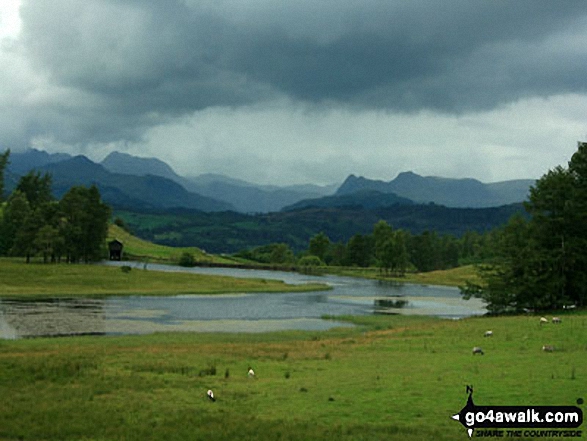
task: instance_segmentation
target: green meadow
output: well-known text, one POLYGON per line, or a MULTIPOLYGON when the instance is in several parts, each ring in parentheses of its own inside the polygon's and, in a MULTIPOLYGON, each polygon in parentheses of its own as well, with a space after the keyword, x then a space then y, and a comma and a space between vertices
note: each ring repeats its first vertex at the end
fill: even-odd
POLYGON ((223 257, 216 255, 208 254, 196 247, 172 247, 156 244, 139 238, 129 233, 117 225, 111 224, 109 228, 107 241, 115 239, 121 241, 124 245, 124 254, 127 259, 145 262, 158 262, 176 264, 178 263, 183 253, 190 253, 197 262, 216 263, 234 263, 234 261, 228 257, 223 257))
POLYGON ((465 429, 449 417, 466 405, 465 385, 473 385, 476 405, 574 405, 587 395, 587 314, 562 314, 562 324, 540 325, 538 316, 482 317, 454 321, 423 317, 397 316, 373 316, 351 319, 357 326, 321 332, 289 332, 258 334, 156 334, 147 336, 44 338, 0 342, 0 440, 228 440, 467 440, 465 429), (481 345, 486 355, 472 355, 471 348, 481 345), (216 393, 216 403, 205 398, 208 388, 216 393), (553 344, 555 352, 542 352, 543 344, 553 344), (256 378, 246 377, 249 364, 256 371, 256 378), (484 338, 484 331, 493 329, 494 337, 484 338))
MULTIPOLYGON (((356 326, 322 332, 294 331, 259 334, 225 334, 174 333, 133 336, 99 336, 0 340, 0 440, 389 440, 467 440, 463 426, 449 418, 466 404, 466 385, 473 385, 476 405, 575 405, 580 398, 587 399, 587 313, 580 311, 561 315, 562 324, 539 325, 539 316, 479 317, 456 321, 414 316, 381 316, 345 317, 356 326), (472 346, 482 346, 486 355, 472 355, 472 346), (216 403, 205 398, 208 388, 216 393, 216 403), (247 378, 248 365, 254 367, 256 378, 247 378), (542 352, 542 345, 554 345, 554 352, 542 352), (494 337, 484 338, 485 330, 493 330, 494 337)), ((274 281, 160 272, 134 268, 126 273, 119 268, 96 265, 61 265, 25 264, 20 260, 0 259, 0 295, 21 298, 67 296, 156 295, 326 289, 322 286, 292 286, 274 281)), ((149 260, 175 261, 178 249, 157 246, 129 236, 121 238, 132 256, 149 260)), ((403 281, 456 285, 475 274, 471 266, 444 272, 406 276, 403 281)), ((376 270, 347 270, 346 276, 381 277, 376 270)), ((197 249, 187 250, 200 259, 208 258, 197 249)), ((120 239, 121 231, 112 230, 120 239)))
POLYGON ((22 260, 0 259, 0 295, 6 297, 30 298, 68 296, 145 295, 207 294, 253 292, 274 292, 320 290, 327 289, 326 285, 288 285, 280 281, 260 279, 239 279, 228 277, 172 272, 153 271, 134 268, 127 272, 122 271, 120 267, 109 267, 101 265, 67 264, 45 264, 37 263, 25 264, 22 260))
POLYGON ((320 269, 325 272, 336 275, 395 281, 401 283, 407 283, 452 286, 464 286, 466 281, 479 282, 480 280, 474 265, 466 265, 450 269, 425 272, 409 272, 402 276, 387 275, 378 268, 372 267, 367 268, 353 267, 321 267, 320 269))

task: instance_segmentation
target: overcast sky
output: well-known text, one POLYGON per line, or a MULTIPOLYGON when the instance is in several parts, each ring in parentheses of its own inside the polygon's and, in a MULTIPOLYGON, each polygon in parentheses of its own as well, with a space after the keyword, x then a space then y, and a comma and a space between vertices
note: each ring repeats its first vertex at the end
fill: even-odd
POLYGON ((180 174, 220 173, 254 182, 280 184, 342 182, 350 173, 388 181, 408 169, 424 176, 471 177, 487 182, 521 178, 538 178, 557 165, 566 165, 580 140, 587 141, 587 7, 584 0, 440 0, 1 0, 0 9, 0 150, 21 151, 31 147, 52 152, 82 153, 98 161, 114 150, 141 156, 155 156, 167 162, 180 174))

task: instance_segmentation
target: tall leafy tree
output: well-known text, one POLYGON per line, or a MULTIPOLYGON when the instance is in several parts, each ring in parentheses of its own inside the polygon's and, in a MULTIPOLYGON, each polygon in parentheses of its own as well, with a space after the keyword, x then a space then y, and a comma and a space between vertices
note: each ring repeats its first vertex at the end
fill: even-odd
POLYGON ((330 247, 331 243, 329 238, 323 231, 314 236, 310 239, 308 251, 310 255, 318 257, 321 261, 325 262, 325 257, 330 247))
POLYGON ((372 261, 373 251, 373 241, 372 236, 366 235, 356 234, 348 240, 346 256, 346 264, 351 266, 368 267, 372 261))
POLYGON ((493 263, 481 269, 483 284, 479 285, 468 284, 463 290, 466 297, 473 295, 487 300, 490 310, 497 312, 526 309, 555 309, 570 303, 581 305, 587 304, 587 233, 585 229, 587 218, 587 143, 579 143, 577 152, 572 156, 568 168, 558 167, 548 172, 531 188, 529 198, 525 206, 531 217, 527 223, 518 218, 512 219, 502 232, 493 263))
POLYGON ((346 258, 347 250, 347 246, 343 243, 338 242, 331 244, 325 256, 325 262, 329 265, 339 266, 344 264, 346 258))
POLYGON ((407 233, 401 230, 394 230, 390 236, 383 242, 381 253, 379 258, 380 266, 386 270, 398 275, 403 276, 405 273, 409 264, 409 255, 407 247, 408 237, 407 233))
POLYGON ((576 213, 576 182, 569 170, 558 166, 543 176, 530 191, 529 200, 526 204, 526 208, 532 217, 530 225, 534 250, 533 258, 527 263, 535 265, 536 279, 542 279, 540 284, 535 287, 533 295, 538 303, 544 303, 546 307, 551 306, 556 307, 568 301, 569 275, 578 269, 575 264, 577 253, 582 251, 576 248, 578 239, 575 233, 576 213))
POLYGON ((574 180, 575 188, 572 204, 572 220, 570 228, 571 240, 567 245, 567 249, 571 256, 570 264, 572 265, 573 271, 569 273, 568 288, 568 295, 572 301, 583 305, 587 305, 587 230, 585 227, 587 224, 587 142, 579 142, 577 152, 573 155, 569 164, 569 171, 574 180))
POLYGON ((11 250, 11 254, 19 256, 25 256, 27 264, 29 263, 31 257, 35 255, 38 249, 36 239, 39 231, 43 226, 44 224, 40 209, 31 209, 21 220, 15 235, 13 244, 11 250))
POLYGON ((412 237, 410 250, 411 254, 410 259, 418 271, 426 272, 441 268, 440 267, 439 262, 439 243, 437 234, 433 231, 425 231, 420 235, 412 237))
POLYGON ((10 149, 7 149, 4 153, 0 154, 0 202, 4 202, 5 171, 7 166, 9 162, 10 149))
POLYGON ((4 242, 8 242, 4 249, 13 255, 25 256, 28 263, 37 250, 37 244, 36 237, 40 229, 46 224, 52 221, 51 217, 55 215, 55 211, 50 209, 50 205, 53 198, 51 191, 51 178, 49 174, 42 175, 37 172, 30 172, 21 178, 7 205, 7 217, 3 228, 9 236, 4 242), (23 204, 23 199, 26 200, 26 208, 23 204))
POLYGON ((58 229, 49 224, 44 224, 37 232, 34 241, 34 246, 42 256, 45 264, 51 259, 51 261, 56 260, 56 256, 61 252, 63 241, 58 229))
POLYGON ((289 263, 293 263, 295 259, 294 255, 292 251, 288 245, 284 243, 278 243, 280 244, 275 244, 270 254, 270 263, 283 264, 289 263))
POLYGON ((3 213, 2 221, 0 226, 1 230, 0 239, 0 254, 6 255, 7 254, 14 254, 13 246, 14 247, 15 238, 25 219, 29 217, 32 210, 26 197, 21 191, 15 191, 10 196, 4 208, 3 213))
POLYGON ((101 254, 103 244, 107 236, 108 230, 108 223, 111 213, 110 208, 102 202, 97 188, 93 185, 91 188, 79 187, 73 187, 64 195, 59 204, 62 217, 61 232, 63 239, 68 261, 75 262, 82 260, 86 262, 99 259, 101 254))
POLYGON ((453 236, 449 235, 443 235, 440 240, 440 246, 441 250, 440 257, 441 269, 453 268, 459 266, 459 250, 458 243, 457 239, 453 236))
POLYGON ((388 271, 391 266, 391 261, 393 252, 391 244, 393 235, 393 228, 384 220, 380 220, 373 226, 373 244, 375 257, 378 267, 382 270, 388 271))
POLYGON ((50 174, 46 173, 42 175, 40 172, 30 171, 29 173, 21 177, 17 186, 16 189, 25 195, 32 209, 35 209, 53 200, 51 188, 52 182, 52 178, 50 174))
POLYGON ((479 297, 486 301, 489 312, 494 313, 501 313, 524 308, 529 305, 521 305, 520 301, 524 294, 531 290, 532 278, 527 277, 532 274, 530 260, 534 258, 534 251, 535 247, 531 241, 530 230, 528 223, 522 216, 513 216, 494 238, 495 242, 496 255, 491 261, 478 265, 478 271, 483 283, 477 284, 468 282, 461 290, 465 298, 479 297))

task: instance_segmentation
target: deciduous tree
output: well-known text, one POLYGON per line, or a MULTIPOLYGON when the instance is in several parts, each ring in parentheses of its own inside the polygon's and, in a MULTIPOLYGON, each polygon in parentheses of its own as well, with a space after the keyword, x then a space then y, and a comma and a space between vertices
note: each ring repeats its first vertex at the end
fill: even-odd
POLYGON ((68 260, 74 262, 81 260, 86 262, 99 259, 101 254, 102 248, 108 232, 108 222, 111 212, 110 208, 101 201, 98 189, 93 186, 89 188, 81 187, 73 187, 64 195, 59 204, 63 218, 63 222, 61 227, 68 260))
POLYGON ((556 309, 568 304, 584 305, 587 301, 587 234, 585 227, 587 218, 587 143, 579 143, 578 151, 572 156, 568 168, 558 167, 548 172, 531 188, 529 198, 525 205, 531 219, 527 222, 519 217, 513 218, 501 232, 501 237, 492 263, 479 270, 484 283, 477 285, 469 284, 462 289, 466 297, 475 296, 483 298, 488 304, 489 309, 495 312, 526 309, 556 309))
POLYGON ((321 232, 311 238, 309 244, 308 252, 312 255, 318 257, 321 261, 325 261, 325 256, 328 251, 331 244, 330 240, 326 234, 321 232))
POLYGON ((4 180, 5 176, 5 171, 7 166, 9 162, 10 149, 7 149, 4 153, 0 154, 0 202, 4 202, 4 188, 5 184, 4 180))

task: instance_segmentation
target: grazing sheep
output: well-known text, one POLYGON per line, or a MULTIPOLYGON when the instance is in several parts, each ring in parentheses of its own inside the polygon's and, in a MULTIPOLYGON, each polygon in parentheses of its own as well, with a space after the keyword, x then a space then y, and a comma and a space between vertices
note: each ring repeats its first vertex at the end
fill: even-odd
POLYGON ((212 390, 208 390, 207 392, 207 396, 211 401, 215 402, 216 400, 214 394, 212 390))
POLYGON ((253 378, 255 377, 255 373, 251 367, 249 365, 248 370, 248 376, 249 378, 253 378))
POLYGON ((550 345, 543 345, 542 350, 546 352, 553 352, 554 350, 554 346, 550 345))
POLYGON ((545 317, 541 317, 540 319, 540 323, 541 325, 543 324, 547 324, 548 322, 548 321, 545 317))
POLYGON ((484 337, 492 337, 493 335, 493 331, 489 330, 484 333, 484 337))
POLYGON ((473 355, 478 354, 484 355, 484 353, 481 347, 474 347, 472 350, 473 355))
POLYGON ((559 324, 561 323, 561 319, 558 317, 553 317, 552 319, 552 323, 555 324, 559 324))

